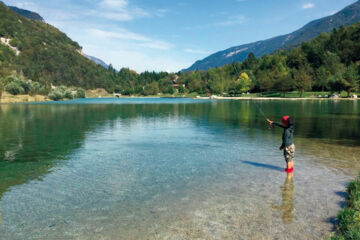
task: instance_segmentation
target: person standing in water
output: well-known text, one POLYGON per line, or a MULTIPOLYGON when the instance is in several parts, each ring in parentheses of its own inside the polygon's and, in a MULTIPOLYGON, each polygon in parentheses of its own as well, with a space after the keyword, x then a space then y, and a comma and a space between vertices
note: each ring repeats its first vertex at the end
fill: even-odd
POLYGON ((280 127, 284 129, 282 137, 282 144, 279 149, 284 151, 284 155, 287 166, 285 170, 285 172, 292 173, 294 169, 294 162, 295 146, 293 140, 294 128, 294 124, 293 119, 289 116, 284 116, 282 119, 282 124, 280 123, 274 122, 268 119, 267 120, 268 123, 272 126, 276 126, 280 127))

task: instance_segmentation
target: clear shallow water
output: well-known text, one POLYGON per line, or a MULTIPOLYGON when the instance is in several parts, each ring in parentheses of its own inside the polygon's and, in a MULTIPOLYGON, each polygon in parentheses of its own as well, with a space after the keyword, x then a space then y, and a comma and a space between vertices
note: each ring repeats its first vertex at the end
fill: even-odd
POLYGON ((320 239, 332 230, 335 216, 344 204, 344 192, 346 183, 360 170, 359 158, 360 152, 360 105, 356 102, 312 102, 264 101, 259 103, 270 118, 277 119, 285 112, 296 117, 296 172, 293 180, 289 180, 281 170, 284 166, 282 155, 278 150, 282 131, 278 129, 269 130, 254 105, 248 101, 197 101, 185 99, 93 99, 53 104, 0 105, 0 210, 1 214, 0 239, 320 239))

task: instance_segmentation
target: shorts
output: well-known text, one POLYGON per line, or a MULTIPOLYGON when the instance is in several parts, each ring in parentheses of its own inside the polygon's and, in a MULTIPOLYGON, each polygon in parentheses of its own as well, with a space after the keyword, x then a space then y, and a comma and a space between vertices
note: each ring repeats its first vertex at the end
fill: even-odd
POLYGON ((295 150, 295 145, 293 144, 289 146, 284 148, 284 154, 285 160, 288 164, 288 162, 293 162, 294 158, 295 150))

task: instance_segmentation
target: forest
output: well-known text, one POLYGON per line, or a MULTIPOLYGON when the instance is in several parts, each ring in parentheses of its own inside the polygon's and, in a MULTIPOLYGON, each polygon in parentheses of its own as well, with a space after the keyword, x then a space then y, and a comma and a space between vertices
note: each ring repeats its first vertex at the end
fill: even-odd
POLYGON ((346 91, 348 94, 359 91, 360 79, 360 23, 346 27, 335 29, 329 34, 323 33, 310 42, 305 42, 300 46, 289 49, 277 51, 276 53, 259 58, 255 58, 254 54, 250 54, 244 62, 231 64, 218 68, 214 68, 207 71, 193 71, 174 74, 145 72, 139 75, 134 71, 124 68, 117 73, 112 69, 115 82, 115 91, 127 95, 133 94, 148 95, 159 93, 173 93, 172 83, 175 78, 180 86, 178 90, 181 93, 214 94, 229 96, 236 96, 246 92, 252 92, 257 93, 273 91, 283 92, 296 91, 303 93, 307 91, 320 91, 337 92, 346 91))
POLYGON ((349 93, 359 91, 360 69, 360 23, 346 27, 341 27, 332 31, 331 34, 322 34, 310 42, 305 42, 300 46, 286 50, 282 50, 270 55, 266 55, 260 58, 255 58, 253 54, 249 54, 248 58, 242 63, 235 63, 206 71, 195 71, 181 74, 180 78, 190 92, 217 94, 225 93, 229 95, 237 95, 247 91, 256 92, 278 91, 283 92, 296 90, 301 92, 310 91, 327 91, 336 92, 345 91, 349 93))

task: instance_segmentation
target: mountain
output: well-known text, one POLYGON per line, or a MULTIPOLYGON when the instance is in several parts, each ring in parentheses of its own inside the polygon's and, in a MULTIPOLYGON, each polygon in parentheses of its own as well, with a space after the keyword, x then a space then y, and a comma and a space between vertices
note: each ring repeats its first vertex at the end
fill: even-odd
POLYGON ((38 13, 23 9, 18 8, 14 6, 8 6, 9 8, 18 14, 29 19, 34 20, 40 21, 44 21, 44 20, 38 13))
POLYGON ((105 68, 106 69, 110 68, 108 67, 110 66, 105 63, 105 62, 98 58, 84 54, 85 58, 86 57, 95 63, 105 68))
POLYGON ((291 47, 299 45, 304 41, 308 41, 316 37, 321 33, 324 32, 328 33, 342 25, 347 26, 360 21, 360 1, 358 1, 333 15, 310 22, 300 29, 291 33, 266 40, 234 47, 218 52, 209 56, 202 60, 195 62, 192 66, 181 71, 203 70, 207 70, 211 68, 217 67, 234 62, 240 62, 246 59, 249 53, 254 53, 256 57, 260 57, 266 54, 270 54, 277 50, 291 47))
POLYGON ((41 83, 47 85, 61 85, 82 87, 87 89, 92 88, 104 88, 111 91, 114 84, 113 80, 109 71, 91 61, 82 54, 82 49, 78 43, 72 40, 65 34, 56 28, 41 21, 34 21, 19 15, 4 5, 0 3, 0 67, 0 78, 8 76, 14 71, 21 73, 27 78, 41 83))
MULTIPOLYGON (((45 22, 44 20, 38 13, 23 9, 13 6, 7 6, 7 7, 21 16, 22 16, 29 19, 34 20, 45 22)), ((110 68, 109 67, 105 62, 98 58, 84 54, 85 58, 86 57, 97 64, 105 68, 106 69, 110 68)), ((1 0, 0 3, 1 3, 6 6, 1 0)))
MULTIPOLYGON (((20 15, 29 19, 34 20, 40 21, 44 21, 44 20, 38 13, 31 11, 23 9, 13 6, 6 6, 10 9, 20 15)), ((4 2, 0 1, 0 4, 3 4, 5 7, 6 5, 4 2)))

